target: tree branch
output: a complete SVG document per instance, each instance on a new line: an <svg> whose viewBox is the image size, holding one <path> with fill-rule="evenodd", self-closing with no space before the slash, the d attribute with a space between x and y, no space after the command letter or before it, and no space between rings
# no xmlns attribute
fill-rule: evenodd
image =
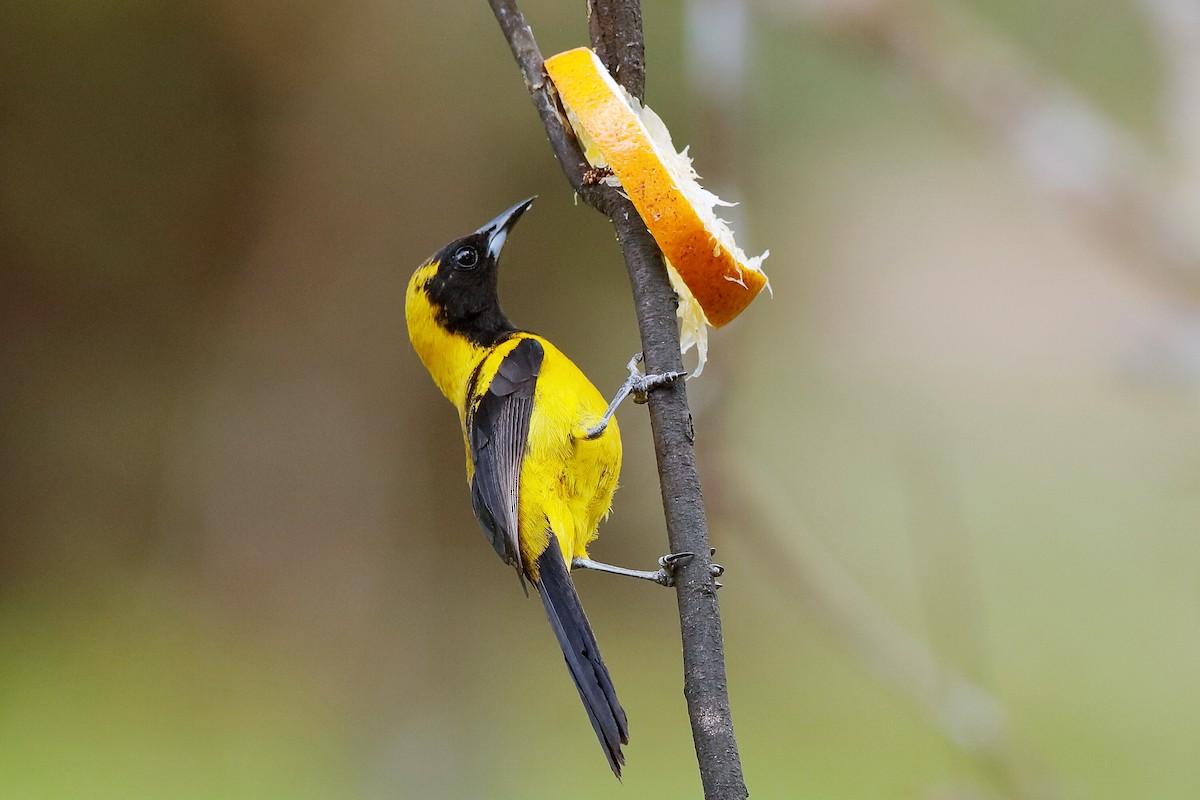
<svg viewBox="0 0 1200 800"><path fill-rule="evenodd" d="M622 86L640 101L644 98L645 78L644 41L640 0L625 1L619 0L588 0L589 31L593 49L601 61L618 82Z"/></svg>
<svg viewBox="0 0 1200 800"><path fill-rule="evenodd" d="M553 152L574 191L583 195L586 188L583 177L589 167L581 149L556 101L554 91L544 68L544 60L531 30L515 2L489 1L500 27L520 68L528 91L549 138Z"/></svg>
<svg viewBox="0 0 1200 800"><path fill-rule="evenodd" d="M649 409L671 552L692 552L696 556L676 571L676 585L684 664L684 690L706 800L742 800L747 797L728 699L721 621L711 566L708 530L694 448L694 435L685 382L677 381L650 394ZM558 160L569 182L585 201L607 215L613 223L627 265L647 370L651 372L682 371L676 313L677 303L659 249L629 200L610 187L585 185L582 176L588 166L556 103L534 37L514 0L488 0L520 68ZM589 0L589 24L595 49L619 83L640 99L644 88L644 39L638 0Z"/></svg>

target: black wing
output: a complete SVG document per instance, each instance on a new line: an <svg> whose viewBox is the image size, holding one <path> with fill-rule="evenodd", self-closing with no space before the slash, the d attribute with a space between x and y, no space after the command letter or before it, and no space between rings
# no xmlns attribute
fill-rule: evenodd
<svg viewBox="0 0 1200 800"><path fill-rule="evenodd" d="M515 567L524 581L524 571L518 541L518 505L520 473L526 447L537 379L544 356L542 345L534 339L522 339L502 360L497 371L471 412L468 421L468 438L474 473L471 488L472 504L483 531L498 555L507 563Z"/></svg>

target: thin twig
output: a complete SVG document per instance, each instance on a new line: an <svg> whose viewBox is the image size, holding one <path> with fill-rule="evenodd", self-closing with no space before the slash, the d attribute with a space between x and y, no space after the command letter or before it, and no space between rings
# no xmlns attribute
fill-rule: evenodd
<svg viewBox="0 0 1200 800"><path fill-rule="evenodd" d="M684 381L676 381L650 394L649 409L670 547L673 552L692 552L696 557L680 566L676 578L684 667L684 687L705 799L709 800L743 800L747 795L728 702L721 622L711 564L708 530L694 448L694 434ZM683 371L676 315L677 299L670 286L661 253L632 204L619 193L605 186L583 186L582 176L586 168L581 152L555 103L534 37L514 0L489 0L521 70L560 164L572 186L584 200L606 214L614 224L630 278L647 371L654 372ZM645 78L640 8L636 0L589 1L589 14L594 47L618 82L640 98Z"/></svg>

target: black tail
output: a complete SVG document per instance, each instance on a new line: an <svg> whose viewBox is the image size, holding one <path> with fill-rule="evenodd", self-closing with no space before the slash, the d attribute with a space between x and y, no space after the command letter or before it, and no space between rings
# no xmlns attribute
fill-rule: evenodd
<svg viewBox="0 0 1200 800"><path fill-rule="evenodd" d="M628 742L627 718L617 699L614 687L570 577L556 538L551 531L549 545L538 559L539 578L537 586L547 614L594 730L603 748L614 773L619 779L624 761L621 745Z"/></svg>

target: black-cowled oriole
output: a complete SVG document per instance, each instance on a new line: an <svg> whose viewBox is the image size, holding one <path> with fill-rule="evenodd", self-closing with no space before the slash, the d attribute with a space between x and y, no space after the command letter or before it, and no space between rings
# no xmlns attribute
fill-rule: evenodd
<svg viewBox="0 0 1200 800"><path fill-rule="evenodd" d="M406 317L411 344L441 391L458 411L467 452L466 467L473 509L484 533L499 556L537 589L571 674L611 768L619 778L624 757L620 746L628 741L627 720L568 572L572 565L646 578L670 585L673 565L686 554L664 557L657 572L625 570L589 560L587 550L609 510L620 472L622 451L618 426L612 416L618 403L631 392L639 394L680 376L675 374L644 376L630 362L630 378L610 405L574 363L546 339L515 327L501 310L497 294L497 266L502 247L516 221L532 203L532 197L505 211L480 229L445 246L412 274L406 293Z"/></svg>

